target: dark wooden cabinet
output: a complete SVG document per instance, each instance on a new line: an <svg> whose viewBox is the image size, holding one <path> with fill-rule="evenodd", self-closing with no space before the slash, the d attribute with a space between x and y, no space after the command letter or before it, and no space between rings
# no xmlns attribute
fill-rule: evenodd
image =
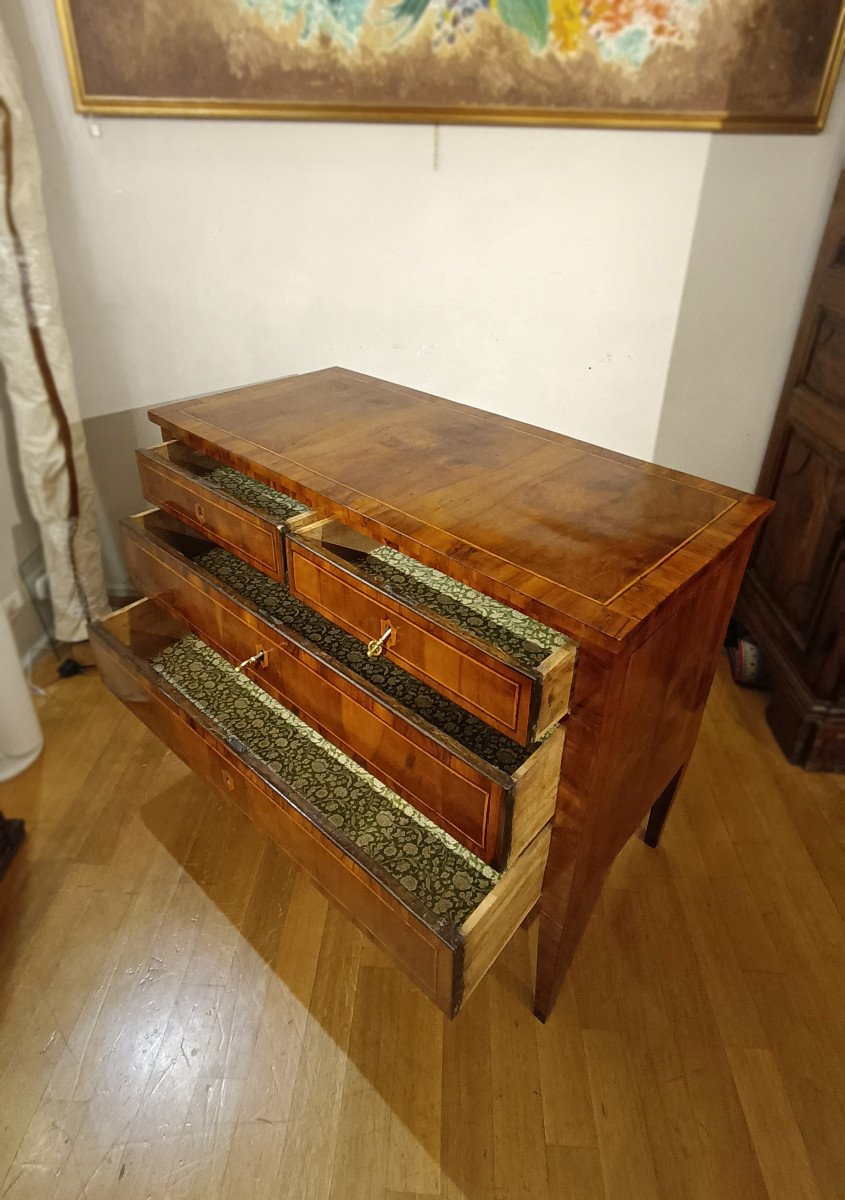
<svg viewBox="0 0 845 1200"><path fill-rule="evenodd" d="M845 766L845 697L843 693L843 610L845 606L845 567L842 532L845 509L845 421L845 173L841 177L814 274L757 490L776 501L776 508L759 541L740 596L737 614L765 655L773 690L767 718L787 758L810 769L840 770Z"/></svg>
<svg viewBox="0 0 845 1200"><path fill-rule="evenodd" d="M127 561L134 582L148 597L91 628L98 662L106 684L203 777L240 807L451 1016L456 1013L528 914L540 914L535 1012L547 1017L608 869L623 844L647 819L646 840L655 846L693 747L724 634L757 528L771 508L770 502L517 422L335 368L164 406L150 416L174 441L139 456L145 496L159 507L124 524Z"/></svg>

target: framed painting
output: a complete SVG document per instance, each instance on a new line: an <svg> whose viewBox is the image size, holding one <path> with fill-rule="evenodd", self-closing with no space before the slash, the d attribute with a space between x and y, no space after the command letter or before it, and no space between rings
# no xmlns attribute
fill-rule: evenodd
<svg viewBox="0 0 845 1200"><path fill-rule="evenodd" d="M823 127L843 54L844 0L57 0L74 99L79 111L106 114L232 116L301 119L626 126L789 132L815 131Z"/></svg>

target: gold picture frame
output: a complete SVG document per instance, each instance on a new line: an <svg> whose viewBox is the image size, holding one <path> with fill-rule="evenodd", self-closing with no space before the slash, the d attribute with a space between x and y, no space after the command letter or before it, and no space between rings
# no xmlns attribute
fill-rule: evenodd
<svg viewBox="0 0 845 1200"><path fill-rule="evenodd" d="M355 10L377 10L371 24L381 48L369 45L356 74L355 51L346 44L326 46L325 23L317 26L318 38L303 39L310 5L325 13L328 0L179 0L180 21L175 35L161 6L138 0L128 15L125 0L55 0L75 107L81 114L456 124L596 127L743 132L812 133L824 128L845 51L845 0L794 0L797 28L806 20L805 59L801 60L801 36L778 48L776 27L767 25L767 1L735 0L732 9L749 9L749 47L763 41L767 89L776 77L773 100L765 92L748 103L755 67L746 66L724 30L713 29L720 0L329 0ZM698 9L708 24L709 43L725 42L725 79L720 83L708 43L706 92L723 91L730 104L700 108L662 103L658 64L666 63L665 92L670 100L674 78L687 98L695 90L694 53L674 44L655 53L647 85L658 102L531 104L533 80L526 48L527 11L540 31L544 12L551 29L555 12L577 21L580 14L608 13L615 6L627 13ZM451 60L466 81L464 94L440 104L414 94L414 67L418 68L421 94L428 87L421 64L435 63L441 78L449 80L433 47L408 53L408 20L390 40L383 30L410 12L415 43L438 33L442 16L460 6L478 17L470 33L484 20L485 65L494 46L494 61L505 74L513 56L511 79L526 91L527 103L491 103L483 93L474 101L478 73L467 42ZM230 47L223 30L218 48L213 41L224 10L237 36L239 19L261 62L275 68L276 87L263 94L249 75L249 56L211 77L207 63L224 61ZM636 71L603 62L590 44L578 59L578 70L604 96L613 99L614 89L637 93ZM402 97L389 87L393 57L402 55ZM554 75L548 71L549 50L540 61L535 41L532 50L545 71L544 87L554 95ZM144 37L132 44L132 21L144 22ZM507 12L507 28L492 28L493 15ZM192 27L198 36L195 53L190 40ZM316 98L303 101L302 88ZM109 19L119 8L122 21ZM161 66L169 53L169 73ZM602 54L610 41L598 42Z"/></svg>

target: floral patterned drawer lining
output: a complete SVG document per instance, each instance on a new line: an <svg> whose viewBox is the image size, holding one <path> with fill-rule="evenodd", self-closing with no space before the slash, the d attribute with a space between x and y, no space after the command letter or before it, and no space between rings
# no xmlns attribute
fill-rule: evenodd
<svg viewBox="0 0 845 1200"><path fill-rule="evenodd" d="M424 608L511 655L523 666L536 667L555 650L569 643L569 638L546 625L462 583L387 546L380 546L359 560L358 568L398 599ZM230 467L219 466L203 477L204 483L279 522L308 511L307 505Z"/></svg>
<svg viewBox="0 0 845 1200"><path fill-rule="evenodd" d="M287 784L316 807L336 827L433 912L460 926L500 877L428 819L244 676L195 636L190 635L160 652L151 662L154 668L230 736L238 739Z"/></svg>
<svg viewBox="0 0 845 1200"><path fill-rule="evenodd" d="M425 608L512 656L521 665L531 668L536 667L551 653L570 642L564 635L446 575L386 546L381 546L358 561L359 568L375 582L403 601ZM307 511L306 505L232 468L218 465L203 478L206 484L277 520L286 520Z"/></svg>
<svg viewBox="0 0 845 1200"><path fill-rule="evenodd" d="M446 575L386 546L380 546L356 563L357 568L396 597L416 607L424 608L507 653L524 667L535 668L555 650L570 643L566 636Z"/></svg>
<svg viewBox="0 0 845 1200"><path fill-rule="evenodd" d="M223 549L214 548L197 557L194 561L265 614L290 628L372 685L409 708L468 749L511 775L534 749L520 746L444 697L384 657L368 658L363 644L290 594L289 590Z"/></svg>
<svg viewBox="0 0 845 1200"><path fill-rule="evenodd" d="M203 483L223 492L251 508L261 511L275 520L285 520L291 517L308 511L308 507L291 497L251 478L231 467L217 466L203 477Z"/></svg>

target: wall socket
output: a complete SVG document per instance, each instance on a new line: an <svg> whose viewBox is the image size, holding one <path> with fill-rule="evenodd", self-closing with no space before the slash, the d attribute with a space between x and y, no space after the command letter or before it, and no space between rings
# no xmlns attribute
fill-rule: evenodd
<svg viewBox="0 0 845 1200"><path fill-rule="evenodd" d="M49 580L45 570L42 568L38 573L30 582L30 586L36 599L42 602L49 601L50 597L50 591Z"/></svg>

